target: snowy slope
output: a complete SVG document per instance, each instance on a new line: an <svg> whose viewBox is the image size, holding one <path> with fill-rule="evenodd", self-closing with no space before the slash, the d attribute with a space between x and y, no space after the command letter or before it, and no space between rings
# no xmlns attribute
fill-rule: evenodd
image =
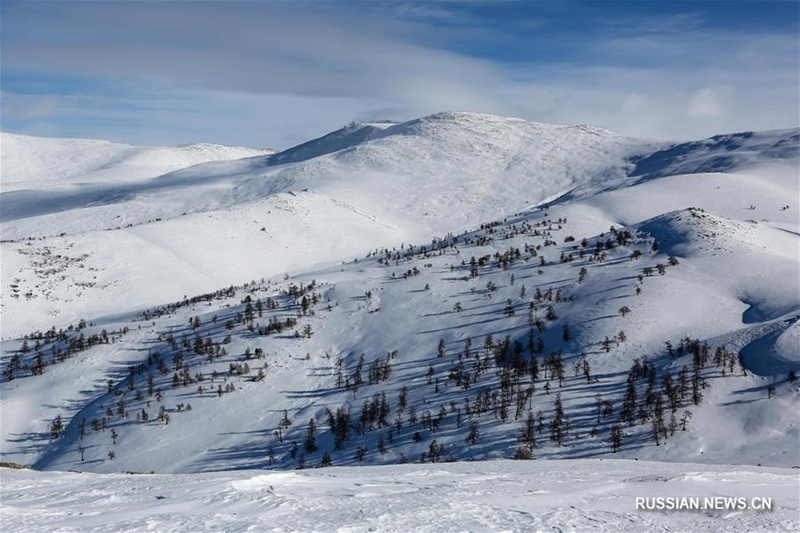
<svg viewBox="0 0 800 533"><path fill-rule="evenodd" d="M194 472L240 468L295 468L302 457L307 466L317 465L327 450L337 465L369 464L429 460L434 441L443 460L506 459L520 452L520 428L530 413L544 422L530 451L534 458L618 457L647 460L792 467L800 464L797 382L788 383L787 373L799 370L797 321L800 316L798 182L794 162L752 152L746 169L725 173L677 175L648 180L627 174L625 160L634 143L591 128L542 125L459 113L385 127L371 140L308 160L270 167L267 159L215 163L157 178L167 184L145 217L157 216L179 189L192 214L110 231L68 234L62 237L3 244L3 335L3 371L17 353L23 364L2 381L2 459L56 470ZM646 356L660 380L693 366L692 354L668 355L665 342L677 349L686 337L709 346L709 358L697 370L704 385L696 402L687 391L665 415L666 434L653 441L654 403L623 425L621 449L611 450L611 431L619 421L630 368ZM507 335L511 349L519 340L523 361L538 360L540 377L508 376L499 349ZM351 411L351 435L338 450L326 409ZM557 393L570 421L561 444L550 440ZM366 401L368 409L385 394L388 420L357 425ZM37 338L31 337L23 354L21 333L56 328L38 339L46 367L34 377ZM46 231L57 221L70 222L69 212L18 219ZM311 418L317 424L317 450L292 452L292 441L302 448ZM560 353L566 370L563 380L544 373L546 359ZM77 346L105 328L110 340L64 356L69 344ZM137 194L116 206L118 216L139 216L128 204L144 207ZM92 209L100 223L115 212L109 204ZM646 377L635 379L638 399L648 398ZM596 396L613 404L609 415L598 414ZM60 415L66 430L55 439L49 430ZM107 428L81 428L82 421L105 420ZM351 387L363 353L362 386ZM517 209L542 200L552 200L550 208ZM201 298L180 300L232 285L238 287ZM217 190L218 203L200 204L198 199L214 196L205 188ZM279 332L267 326L296 319ZM408 405L401 409L399 397L405 385ZM539 200L515 199L523 190ZM719 347L724 366L712 359ZM172 300L176 305L143 310ZM293 424L281 426L285 411ZM303 313L302 298L313 301Z"/></svg>
<svg viewBox="0 0 800 533"><path fill-rule="evenodd" d="M598 173L623 175L624 157L633 142L598 129L576 126L554 126L484 115L444 113L402 124L354 125L285 153L298 163L273 166L275 156L210 163L152 179L123 183L86 185L68 190L16 190L2 195L2 237L6 240L65 235L41 242L3 243L3 294L11 294L16 284L20 299L3 298L4 336L19 334L32 328L47 327L51 317L66 313L64 320L86 315L98 300L131 299L133 304L154 305L165 300L293 270L303 264L340 259L378 244L417 241L472 225L476 221L556 197ZM89 285L75 286L65 271L41 280L34 260L48 249L66 257L85 257L86 266L77 273L110 268L111 287L101 274L79 277ZM253 242L257 245L237 248L247 259L230 268L211 267L222 275L209 275L196 256L212 246L236 252L235 246ZM130 227L156 225L142 232L168 236L142 240L129 232ZM184 276L161 276L162 271L174 271L176 258L189 269ZM166 239L171 243L166 250L157 243ZM266 229L255 236L250 229Z"/></svg>
<svg viewBox="0 0 800 533"><path fill-rule="evenodd" d="M2 242L3 337L49 326L53 316L69 322L93 312L106 313L121 297L136 305L151 305L186 295L298 269L302 265L346 258L375 245L417 242L439 235L472 227L475 223L549 200L585 197L601 191L619 191L624 197L625 185L642 179L631 174L633 154L652 153L662 147L586 126L556 126L470 113L444 113L400 124L355 124L277 155L209 163L155 178L110 183L98 182L64 189L30 187L1 194L2 239L21 242ZM796 173L796 157L784 150L785 160L758 153L756 147L791 143L793 131L748 134L748 143L738 148L715 148L729 154L745 154L751 178L729 178L761 193L769 189L770 197L791 192ZM682 156L682 168L703 167L713 148L698 142L697 155L689 149ZM36 261L49 252L69 259L52 275ZM760 180L765 160L782 172L783 180ZM631 223L662 212L657 202L645 201L638 205L651 214L630 218ZM749 206L751 199L738 194L737 205ZM228 254L245 257L229 267ZM775 215L790 220L795 210ZM62 235L42 241L21 239Z"/></svg>
<svg viewBox="0 0 800 533"><path fill-rule="evenodd" d="M322 137L307 142L274 155L265 161L270 165L275 165L300 162L349 148L378 137L381 132L395 123L389 122L368 123L354 122L341 129L330 133Z"/></svg>
<svg viewBox="0 0 800 533"><path fill-rule="evenodd" d="M316 464L323 449L331 450L336 464L355 464L354 451L364 445L370 464L417 460L434 439L456 459L508 458L516 452L519 428L529 409L551 419L555 394L559 392L573 425L563 446L550 443L547 430L538 434L538 459L610 455L608 432L619 411L627 373L636 358L647 356L659 373L676 375L692 358L665 356L664 346L688 336L735 354L756 340L783 331L800 316L800 294L797 290L797 235L759 223L732 220L695 209L679 209L617 230L630 232L634 239L623 246L605 244L614 235L593 230L608 219L587 219L583 202L575 201L541 211L536 210L458 237L439 251L377 251L366 258L296 276L255 283L234 293L140 317L125 315L105 318L85 332L132 330L108 345L100 345L45 370L45 374L4 383L4 459L55 469L177 472L296 465L289 443L303 441L307 419L314 417L320 428L319 451L307 457ZM786 383L786 371L798 368L781 354L798 351L791 333L781 335L781 352L757 352L746 376L708 364L703 399L697 406L684 397L674 416L692 411L692 422L656 447L650 440L647 424L627 428L621 457L677 461L794 466L798 464L798 385ZM522 383L537 387L520 412L514 406L504 422L492 409L476 417L481 437L465 444L470 418L463 409L484 388L497 391L499 384L494 358L484 344L490 333L498 344L506 335L526 346L532 319L545 325L533 333L545 346L536 356L541 365L548 354L562 352L567 369L563 388L553 378ZM363 403L384 392L397 416L399 392L403 385L419 414L444 410L443 427L436 432L408 422L408 410L385 455L376 451L378 437L389 439L384 426L357 436L341 451L333 451L324 409L348 408L356 419ZM395 351L390 379L351 391L336 381L338 359L350 380L361 353L367 366ZM320 297L314 312L281 334L256 335L271 320L297 316L300 296L286 296L291 285L313 287L306 295ZM452 375L469 338L474 341L464 367L469 374L474 357L489 358L490 369L465 390ZM107 431L91 431L81 440L78 421L103 418L108 408L115 412L120 398L125 399L128 418L107 417L121 440L112 446ZM173 388L175 353L206 377ZM254 320L254 331L244 322L246 298L279 302ZM212 360L192 351L198 336L225 349L227 354ZM614 403L615 416L594 423L596 393ZM59 414L70 424L65 435L53 441L47 433L52 420ZM294 421L283 442L273 435L285 409ZM526 251L503 269L496 256L512 248ZM572 370L585 354L596 382ZM634 200L645 201L653 184L647 183L630 188ZM489 256L474 280L469 274L469 258ZM169 410L170 424L152 421L161 404ZM163 398L144 393L149 373ZM240 377L230 373L230 366L247 362L250 370ZM151 354L160 353L167 371L157 372ZM602 349L604 338L616 338L624 330L627 338ZM144 364L127 387L128 367ZM536 290L562 292L560 297L536 296ZM598 243L606 257L590 261ZM561 339L564 324L572 329L569 342ZM443 358L436 357L438 341L445 341ZM584 257L578 257L583 236L588 239ZM309 325L311 338L294 338ZM558 317L548 320L546 310L552 304ZM767 398L767 386L776 386L776 398ZM145 409L151 421L133 421ZM221 386L232 386L236 392L217 394ZM77 457L78 446L85 446L85 462ZM193 317L199 317L199 328L187 327ZM265 363L265 379L253 381ZM258 347L265 356L247 358ZM630 307L630 315L620 316L620 307ZM651 251L652 239L659 241L659 251ZM508 299L516 312L505 313ZM686 202L699 199L688 190ZM534 257L525 247L540 247ZM422 442L410 438L419 430ZM657 265L670 265L659 275ZM629 259L637 249L642 257Z"/></svg>
<svg viewBox="0 0 800 533"><path fill-rule="evenodd" d="M578 460L574 461L504 462L323 469L281 473L249 471L171 476L157 475L100 475L2 470L3 498L0 516L6 532L65 531L214 531L279 530L304 531L540 531L563 530L592 531L720 531L798 531L797 471L785 469L745 467L731 471L729 467L606 460ZM699 498L698 504L705 505L705 498L726 497L715 509L636 511L636 497ZM769 497L772 511L755 509Z"/></svg>
<svg viewBox="0 0 800 533"><path fill-rule="evenodd" d="M355 257L375 243L400 240L406 236L399 229L380 223L348 205L311 192L289 192L227 210L193 214L171 220L105 231L16 243L2 243L3 290L2 295L3 337L16 336L33 329L46 328L55 320L61 323L77 322L79 318L119 312L121 299L125 301L125 309L137 309L255 279L298 270L335 257Z"/></svg>
<svg viewBox="0 0 800 533"><path fill-rule="evenodd" d="M98 140L78 139L43 138L0 132L0 172L3 193L26 189L48 190L61 189L98 182L115 182L137 181L206 162L273 154L275 150L263 150L240 147L230 147L205 143L197 143L174 147L141 147Z"/></svg>
<svg viewBox="0 0 800 533"><path fill-rule="evenodd" d="M706 172L727 172L734 169L743 169L772 160L797 162L800 155L800 133L795 129L777 130L766 135L753 132L746 132L716 136L699 141L674 144L649 154L638 155L630 159L635 165L631 175L641 176L645 179L680 174Z"/></svg>
<svg viewBox="0 0 800 533"><path fill-rule="evenodd" d="M556 197L599 175L620 180L627 165L624 158L639 141L618 137L604 130L581 126L557 126L470 113L445 113L382 128L362 124L342 140L338 132L285 152L292 164L274 165L280 156L253 158L235 162L215 162L128 185L105 185L64 192L21 192L5 195L7 207L2 214L4 239L15 239L52 235L54 214L66 222L67 233L117 228L121 222L116 216L122 214L124 223L139 224L158 218L166 220L188 213L231 207L283 192L309 190L346 203L392 225L402 222L411 229L432 233L467 227L475 219L491 218L497 209L515 210Z"/></svg>

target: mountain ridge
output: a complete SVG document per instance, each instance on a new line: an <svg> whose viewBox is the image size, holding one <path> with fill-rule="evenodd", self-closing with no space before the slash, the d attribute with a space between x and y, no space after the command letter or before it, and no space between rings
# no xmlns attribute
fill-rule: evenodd
<svg viewBox="0 0 800 533"><path fill-rule="evenodd" d="M0 193L0 236L4 241L3 294L13 294L14 279L24 280L18 293L37 295L47 302L47 313L64 314L61 298L71 301L78 317L94 297L105 297L92 286L78 287L68 279L41 279L32 258L49 249L86 258L94 275L81 283L119 286L120 295L146 294L134 289L128 278L147 279L167 298L207 291L227 283L262 277L258 264L267 265L267 274L299 269L304 264L361 254L362 250L388 242L418 242L434 235L465 231L479 221L538 205L569 203L583 198L581 205L608 214L624 202L626 216L610 215L609 222L630 224L655 215L651 202L623 198L642 177L631 175L630 153L652 153L663 147L621 137L593 128L535 124L520 120L465 113L443 113L399 124L382 123L382 134L397 127L407 134L383 136L307 160L265 167L271 156L212 162L148 179L70 185L67 189L13 190ZM671 187L731 187L733 183L759 198L768 190L766 203L791 192L796 174L790 158L778 172L760 167L722 180L707 174L675 179L668 176L649 181L646 188L676 209L690 206ZM170 284L154 272L174 270L164 262L173 254L183 257L192 270L188 286ZM252 256L254 261L229 266L202 258L204 246ZM35 318L24 300L5 299L2 316L18 316L24 323ZM739 215L714 199L713 191L707 191L702 206L737 219ZM768 144L778 138L795 139L792 130L751 135L749 143L762 138ZM33 256L21 244L27 239L52 239ZM749 152L748 161L782 162ZM754 201L742 194L735 201L748 208ZM148 257L157 262L147 268L137 257ZM422 137L410 134L420 126L427 132ZM790 211L780 214L778 219L794 220ZM315 259L315 250L325 250L325 259ZM159 302L147 296L142 305L153 305ZM197 242L196 232L204 232L206 242ZM703 150L701 160L715 151ZM692 161L684 154L684 166ZM794 223L783 225L790 232Z"/></svg>
<svg viewBox="0 0 800 533"><path fill-rule="evenodd" d="M232 147L209 143L192 143L175 146L140 146L103 140L37 137L0 131L0 148L4 154L0 166L3 175L2 182L4 192L17 190L23 187L43 188L64 187L97 181L128 182L157 176L164 173L213 160L230 159L275 153L275 150Z"/></svg>

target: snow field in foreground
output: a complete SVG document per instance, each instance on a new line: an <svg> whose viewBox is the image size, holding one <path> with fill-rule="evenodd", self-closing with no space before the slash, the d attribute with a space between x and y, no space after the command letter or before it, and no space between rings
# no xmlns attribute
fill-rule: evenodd
<svg viewBox="0 0 800 533"><path fill-rule="evenodd" d="M789 469L680 464L611 460L572 460L564 461L507 461L321 469L279 472L246 471L173 475L89 474L2 469L3 503L0 513L4 532L65 531L311 531L528 531L553 530L604 531L758 531L797 531L800 527L798 512L798 471ZM636 510L636 498L699 498L700 504L713 497L744 498L748 509L725 509L675 510ZM754 499L771 499L772 511L752 509Z"/></svg>

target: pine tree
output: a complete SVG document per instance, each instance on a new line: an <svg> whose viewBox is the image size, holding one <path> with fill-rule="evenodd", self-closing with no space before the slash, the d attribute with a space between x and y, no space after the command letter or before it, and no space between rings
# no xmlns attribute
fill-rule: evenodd
<svg viewBox="0 0 800 533"><path fill-rule="evenodd" d="M398 399L398 412L402 413L405 409L407 405L407 396L408 390L406 385L403 385L399 394Z"/></svg>
<svg viewBox="0 0 800 533"><path fill-rule="evenodd" d="M685 410L683 416L682 415L681 427L682 431L686 431L687 425L692 416L692 414L689 410Z"/></svg>
<svg viewBox="0 0 800 533"><path fill-rule="evenodd" d="M433 463L438 462L441 452L441 448L435 439L429 444L429 452L428 454L431 462Z"/></svg>
<svg viewBox="0 0 800 533"><path fill-rule="evenodd" d="M591 375L591 371L589 362L585 355L583 355L580 361L582 371L584 376L587 381L587 384L590 384L592 380Z"/></svg>
<svg viewBox="0 0 800 533"><path fill-rule="evenodd" d="M281 421L279 422L278 427L279 430L284 430L289 428L292 424L292 423L288 416L288 411L284 409L283 413L283 417ZM280 439L281 441L282 443L282 439Z"/></svg>
<svg viewBox="0 0 800 533"><path fill-rule="evenodd" d="M616 423L611 429L611 440L612 452L615 453L618 451L621 446L622 438L622 434L621 427Z"/></svg>
<svg viewBox="0 0 800 533"><path fill-rule="evenodd" d="M652 419L652 429L651 431L653 439L656 443L656 447L660 445L660 441L659 436L663 429L664 423L657 408Z"/></svg>
<svg viewBox="0 0 800 533"><path fill-rule="evenodd" d="M622 410L620 416L620 420L623 422L627 422L629 426L633 425L635 420L637 396L633 378L628 378L625 396L622 405Z"/></svg>
<svg viewBox="0 0 800 533"><path fill-rule="evenodd" d="M387 450L386 448L385 441L382 435L380 435L378 441L378 450L381 455L382 455L386 454Z"/></svg>
<svg viewBox="0 0 800 533"><path fill-rule="evenodd" d="M358 446L355 453L355 459L358 461L363 461L365 457L367 449L365 446Z"/></svg>
<svg viewBox="0 0 800 533"><path fill-rule="evenodd" d="M560 394L557 394L554 403L554 411L553 418L551 421L551 428L550 441L557 443L560 447L563 443L564 412Z"/></svg>
<svg viewBox="0 0 800 533"><path fill-rule="evenodd" d="M601 419L601 415L603 411L603 407L604 407L603 401L599 393L597 393L595 397L595 408L596 406L597 414L596 423L599 424Z"/></svg>
<svg viewBox="0 0 800 533"><path fill-rule="evenodd" d="M315 420L311 418L308 424L306 435L304 442L304 449L306 453L312 453L317 450L316 441L316 425Z"/></svg>
<svg viewBox="0 0 800 533"><path fill-rule="evenodd" d="M537 358L534 352L530 352L529 369L529 374L532 382L535 384L535 381L539 379L539 366Z"/></svg>
<svg viewBox="0 0 800 533"><path fill-rule="evenodd" d="M58 415L53 421L51 425L50 431L52 438L57 439L62 433L64 429L64 426L60 415Z"/></svg>
<svg viewBox="0 0 800 533"><path fill-rule="evenodd" d="M323 455L323 456L319 465L321 467L328 467L332 466L332 460L330 455L328 451L326 450Z"/></svg>
<svg viewBox="0 0 800 533"><path fill-rule="evenodd" d="M535 428L535 420L533 412L529 410L527 418L520 429L519 439L531 452L536 447Z"/></svg>
<svg viewBox="0 0 800 533"><path fill-rule="evenodd" d="M699 367L695 365L692 380L692 401L694 405L699 405L702 400L703 395L700 391L702 384L702 379L700 375Z"/></svg>
<svg viewBox="0 0 800 533"><path fill-rule="evenodd" d="M479 437L480 433L479 429L478 422L473 420L470 424L470 428L466 440L466 442L470 444L470 445L474 445Z"/></svg>

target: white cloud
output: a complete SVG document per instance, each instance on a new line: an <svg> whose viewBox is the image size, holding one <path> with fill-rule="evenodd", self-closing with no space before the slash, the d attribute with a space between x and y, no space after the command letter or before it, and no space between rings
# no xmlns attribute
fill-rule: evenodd
<svg viewBox="0 0 800 533"><path fill-rule="evenodd" d="M719 117L726 115L727 103L730 99L730 90L726 88L715 88L707 87L694 92L689 98L688 115L691 117Z"/></svg>
<svg viewBox="0 0 800 533"><path fill-rule="evenodd" d="M46 3L4 4L3 69L104 82L109 90L43 95L38 111L33 97L3 97L3 114L21 125L27 113L36 127L70 116L73 125L82 115L92 119L84 127L114 133L120 141L138 142L149 134L160 142L198 140L284 147L358 118L407 118L443 110L471 110L552 122L591 123L628 135L680 139L695 138L725 131L796 126L798 119L798 46L796 35L728 32L704 28L702 14L690 13L652 21L605 21L602 33L571 36L568 44L581 53L561 60L531 55L529 61L505 61L469 50L469 44L506 41L502 28L474 26L477 20L447 9L445 5L399 4L390 9L396 16L384 17L387 8L341 11L322 3L319 11L304 4L246 2L233 8L223 3ZM450 19L473 25L462 29L440 26ZM467 32L474 28L477 37L468 43ZM460 49L446 39L460 39ZM128 105L114 105L115 99L124 99Z"/></svg>

